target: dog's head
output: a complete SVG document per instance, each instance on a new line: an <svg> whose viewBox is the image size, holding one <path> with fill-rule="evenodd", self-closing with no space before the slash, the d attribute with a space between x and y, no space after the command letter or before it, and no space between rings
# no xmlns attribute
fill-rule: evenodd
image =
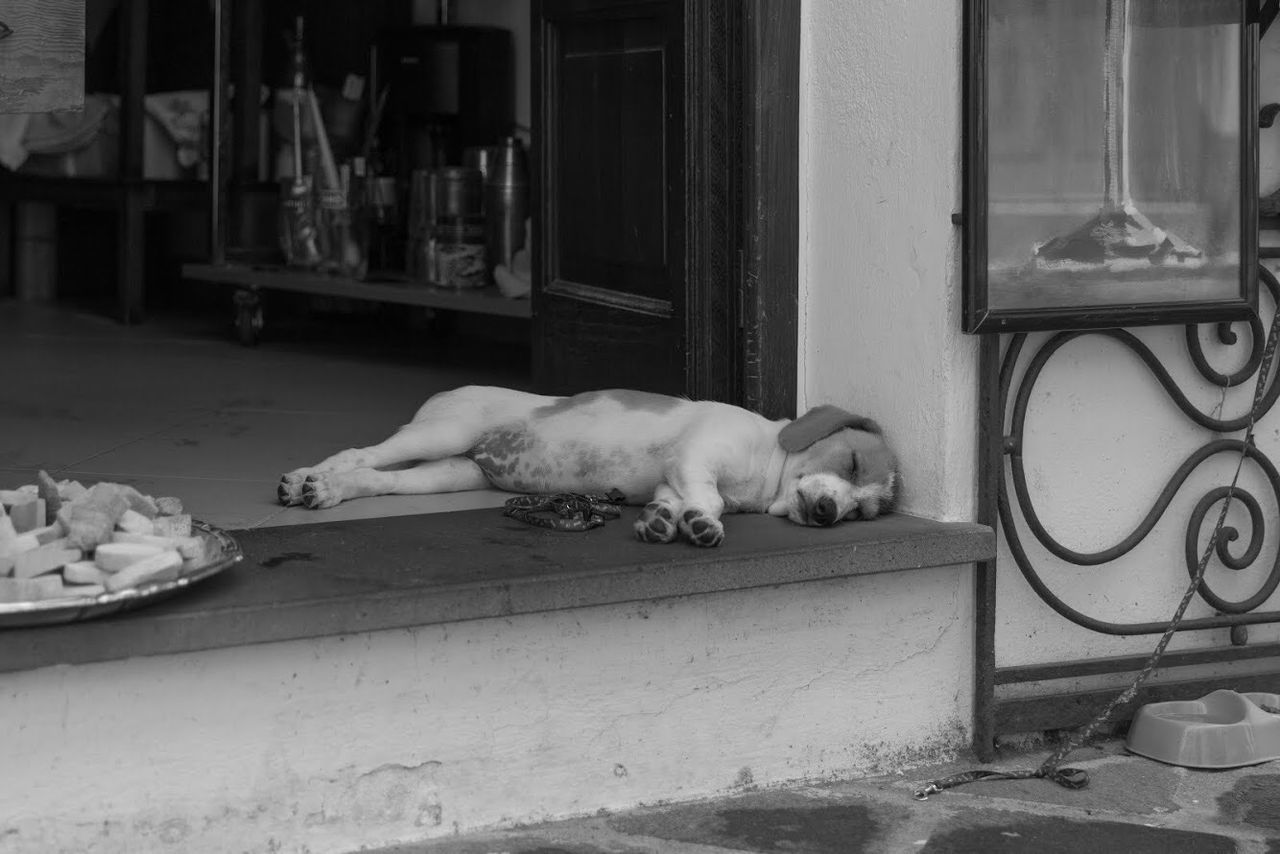
<svg viewBox="0 0 1280 854"><path fill-rule="evenodd" d="M813 526L830 526L844 519L872 519L892 508L897 492L897 462L875 421L826 405L811 409L801 417L783 427L777 441L788 454L777 503L771 511L799 524Z"/></svg>

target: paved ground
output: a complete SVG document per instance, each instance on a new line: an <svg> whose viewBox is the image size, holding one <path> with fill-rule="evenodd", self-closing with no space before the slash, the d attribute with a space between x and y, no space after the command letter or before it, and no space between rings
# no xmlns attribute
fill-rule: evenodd
<svg viewBox="0 0 1280 854"><path fill-rule="evenodd" d="M1165 765L1127 754L1118 740L1077 753L1070 765L1088 770L1092 781L1087 788L1073 792L1043 780L974 783L917 802L911 795L920 782L980 766L968 761L894 776L782 790L750 791L708 801L650 808L386 849L375 854L631 854L654 852L698 854L732 851L838 854L922 852L926 854L1028 852L1039 854L1154 854L1238 852L1242 854L1280 854L1280 762L1227 771L1196 771ZM1035 768L1048 752L1036 751L1005 757L987 768Z"/></svg>

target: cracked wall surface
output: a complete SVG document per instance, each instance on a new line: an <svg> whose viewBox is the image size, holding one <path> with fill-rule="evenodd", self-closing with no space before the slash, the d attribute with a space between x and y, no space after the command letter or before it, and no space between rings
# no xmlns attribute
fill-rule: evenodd
<svg viewBox="0 0 1280 854"><path fill-rule="evenodd" d="M0 685L0 717L8 726L5 771L0 777L9 851L50 853L272 851L321 854L450 834L463 830L781 784L890 770L943 758L966 744L971 694L971 573L967 567L949 567L615 606L10 674Z"/></svg>

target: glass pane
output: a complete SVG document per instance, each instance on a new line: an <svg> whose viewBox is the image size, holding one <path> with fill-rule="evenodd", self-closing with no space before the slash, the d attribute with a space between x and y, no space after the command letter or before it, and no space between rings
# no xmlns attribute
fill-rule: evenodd
<svg viewBox="0 0 1280 854"><path fill-rule="evenodd" d="M988 298L991 309L1008 309L1174 302L1229 298L1239 293L1240 205L1241 3L1236 0L989 0L988 120L989 136Z"/></svg>

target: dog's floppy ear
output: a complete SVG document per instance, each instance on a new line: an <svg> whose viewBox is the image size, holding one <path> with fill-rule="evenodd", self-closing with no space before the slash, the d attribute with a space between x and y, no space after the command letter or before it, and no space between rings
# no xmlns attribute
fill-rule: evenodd
<svg viewBox="0 0 1280 854"><path fill-rule="evenodd" d="M789 453L800 451L846 427L879 435L883 432L876 422L868 418L852 414L838 407L830 405L822 405L812 408L801 417L784 426L778 436L779 445Z"/></svg>

